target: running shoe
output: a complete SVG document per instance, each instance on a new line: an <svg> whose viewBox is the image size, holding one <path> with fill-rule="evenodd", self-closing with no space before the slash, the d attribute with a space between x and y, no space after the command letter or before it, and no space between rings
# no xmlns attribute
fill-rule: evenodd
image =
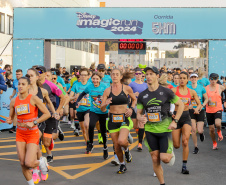
<svg viewBox="0 0 226 185"><path fill-rule="evenodd" d="M39 168L43 175L44 173L44 175L48 174L49 168L49 164L48 166L47 159L45 157L41 157L40 160Z"/></svg>
<svg viewBox="0 0 226 185"><path fill-rule="evenodd" d="M205 139L205 136L203 132L201 135L200 133L200 140L202 143Z"/></svg>
<svg viewBox="0 0 226 185"><path fill-rule="evenodd" d="M52 150L54 147L54 141L51 137L51 143L49 147L49 150Z"/></svg>
<svg viewBox="0 0 226 185"><path fill-rule="evenodd" d="M71 125L71 121L68 121L68 124Z"/></svg>
<svg viewBox="0 0 226 185"><path fill-rule="evenodd" d="M33 173L32 176L32 177L34 184L38 184L40 181L40 177L37 173Z"/></svg>
<svg viewBox="0 0 226 185"><path fill-rule="evenodd" d="M103 139L101 133L98 133L98 138L99 144L103 144Z"/></svg>
<svg viewBox="0 0 226 185"><path fill-rule="evenodd" d="M182 169L181 173L184 174L189 174L189 170L186 169L188 168L182 168Z"/></svg>
<svg viewBox="0 0 226 185"><path fill-rule="evenodd" d="M120 163L116 154L113 156L116 158L112 159L111 164L115 164L113 165L118 166Z"/></svg>
<svg viewBox="0 0 226 185"><path fill-rule="evenodd" d="M174 165L175 161L175 155L173 151L172 151L171 155L172 153L172 157L170 161L169 160L169 164L168 162L167 165L172 166Z"/></svg>
<svg viewBox="0 0 226 185"><path fill-rule="evenodd" d="M109 157L108 152L108 148L104 148L103 151L103 157L105 160Z"/></svg>
<svg viewBox="0 0 226 185"><path fill-rule="evenodd" d="M43 175L41 171L41 178L44 182L45 181L48 179L48 174L44 175L44 173Z"/></svg>
<svg viewBox="0 0 226 185"><path fill-rule="evenodd" d="M128 139L128 141L131 145L133 142L133 138L129 132Z"/></svg>
<svg viewBox="0 0 226 185"><path fill-rule="evenodd" d="M199 148L197 147L195 147L193 153L194 154L198 154L199 152Z"/></svg>
<svg viewBox="0 0 226 185"><path fill-rule="evenodd" d="M9 133L16 133L16 129L13 128L9 130Z"/></svg>
<svg viewBox="0 0 226 185"><path fill-rule="evenodd" d="M74 133L75 136L79 136L79 131L80 130L76 129L75 128Z"/></svg>
<svg viewBox="0 0 226 185"><path fill-rule="evenodd" d="M46 150L44 145L42 143L42 153L46 153Z"/></svg>
<svg viewBox="0 0 226 185"><path fill-rule="evenodd" d="M217 146L217 142L216 142L214 143L213 144L213 150L217 150L218 148Z"/></svg>
<svg viewBox="0 0 226 185"><path fill-rule="evenodd" d="M71 127L70 128L74 130L75 130L75 124L73 123L71 123Z"/></svg>
<svg viewBox="0 0 226 185"><path fill-rule="evenodd" d="M118 171L117 172L118 174L122 174L126 172L127 169L125 164L120 164L120 167Z"/></svg>
<svg viewBox="0 0 226 185"><path fill-rule="evenodd" d="M47 158L47 162L49 163L53 162L53 155L51 156L48 155Z"/></svg>
<svg viewBox="0 0 226 185"><path fill-rule="evenodd" d="M129 150L129 148L126 152L125 150L125 159L127 163L133 162L132 161L132 156Z"/></svg>
<svg viewBox="0 0 226 185"><path fill-rule="evenodd" d="M218 141L222 141L223 140L223 136L221 130L219 131L217 131L218 137Z"/></svg>
<svg viewBox="0 0 226 185"><path fill-rule="evenodd" d="M137 149L137 150L141 151L142 149L142 145L143 144L139 143Z"/></svg>
<svg viewBox="0 0 226 185"><path fill-rule="evenodd" d="M93 144L92 143L88 143L87 146L86 150L86 154L91 154L93 149Z"/></svg>
<svg viewBox="0 0 226 185"><path fill-rule="evenodd" d="M58 129L59 133L58 137L62 142L64 139L64 134L60 126L61 125L58 125Z"/></svg>

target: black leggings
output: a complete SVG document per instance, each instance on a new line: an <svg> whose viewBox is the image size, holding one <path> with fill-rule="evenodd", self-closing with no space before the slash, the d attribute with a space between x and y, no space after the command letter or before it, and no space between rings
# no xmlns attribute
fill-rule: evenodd
<svg viewBox="0 0 226 185"><path fill-rule="evenodd" d="M103 138L103 144L105 148L107 147L106 142L107 142L106 131L106 118L108 118L108 114L97 114L93 112L90 112L89 117L90 117L89 128L89 139L90 143L93 143L94 133L94 129L96 125L96 124L98 120L100 124L100 128L101 134Z"/></svg>
<svg viewBox="0 0 226 185"><path fill-rule="evenodd" d="M144 128L139 128L138 135L139 143L143 144L142 143L144 134Z"/></svg>

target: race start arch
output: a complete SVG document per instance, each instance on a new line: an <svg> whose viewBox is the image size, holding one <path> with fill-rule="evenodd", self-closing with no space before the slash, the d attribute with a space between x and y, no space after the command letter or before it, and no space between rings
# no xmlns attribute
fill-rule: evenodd
<svg viewBox="0 0 226 185"><path fill-rule="evenodd" d="M226 66L225 62L226 60L226 26L225 22L226 12L226 8L107 8L102 8L14 8L14 23L13 46L13 67L14 73L17 68L21 68L25 71L33 65L40 65L51 66L48 62L48 50L51 40L82 40L102 42L107 40L130 39L144 39L147 41L170 41L174 42L187 41L205 41L209 43L208 60L208 73L216 72L220 75L226 76L225 72Z"/></svg>

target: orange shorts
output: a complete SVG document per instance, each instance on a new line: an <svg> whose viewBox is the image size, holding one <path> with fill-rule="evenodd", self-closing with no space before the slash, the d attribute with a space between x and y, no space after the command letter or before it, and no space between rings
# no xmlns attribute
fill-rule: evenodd
<svg viewBox="0 0 226 185"><path fill-rule="evenodd" d="M33 143L38 145L39 143L39 130L37 126L34 127L30 129L25 127L22 127L18 126L16 132L16 141L19 142L25 142L26 144Z"/></svg>

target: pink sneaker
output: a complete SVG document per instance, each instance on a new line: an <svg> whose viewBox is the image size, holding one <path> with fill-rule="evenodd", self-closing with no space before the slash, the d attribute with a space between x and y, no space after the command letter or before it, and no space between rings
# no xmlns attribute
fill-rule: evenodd
<svg viewBox="0 0 226 185"><path fill-rule="evenodd" d="M37 173L33 173L32 178L33 178L34 184L38 184L40 182L40 178L38 174Z"/></svg>
<svg viewBox="0 0 226 185"><path fill-rule="evenodd" d="M48 179L48 173L45 175L42 174L42 171L41 174L41 178L44 182L45 181Z"/></svg>

